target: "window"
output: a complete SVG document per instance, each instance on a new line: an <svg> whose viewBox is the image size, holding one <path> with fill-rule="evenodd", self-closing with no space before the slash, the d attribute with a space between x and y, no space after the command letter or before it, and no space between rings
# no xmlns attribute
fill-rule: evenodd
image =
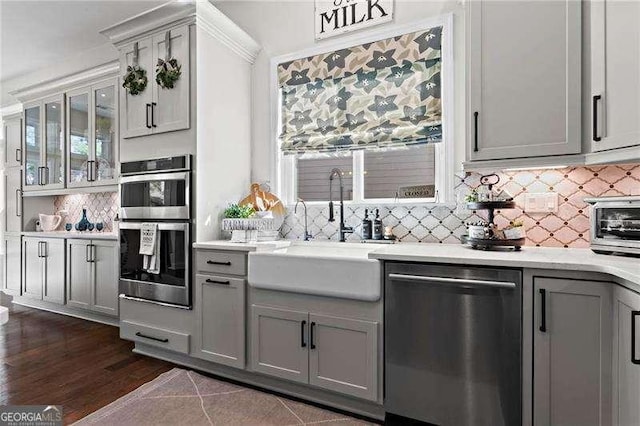
<svg viewBox="0 0 640 426"><path fill-rule="evenodd" d="M279 88L277 103L277 182L279 195L289 204L300 198L309 201L326 202L329 198L329 175L334 168L341 169L345 188L345 199L357 202L446 202L452 199L453 152L451 127L453 62L451 48L451 15L399 28L393 33L376 31L366 40L359 36L357 45L344 40L334 51L308 51L273 59L274 77Z"/></svg>

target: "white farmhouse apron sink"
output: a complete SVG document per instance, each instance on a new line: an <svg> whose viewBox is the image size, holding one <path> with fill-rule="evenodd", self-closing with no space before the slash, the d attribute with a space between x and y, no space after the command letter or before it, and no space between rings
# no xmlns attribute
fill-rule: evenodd
<svg viewBox="0 0 640 426"><path fill-rule="evenodd" d="M289 247L267 252L249 252L248 279L250 287L275 290L368 301L380 300L381 295L381 281L382 267L380 261L368 259L368 254L382 246L375 244L343 243L333 242L296 242Z"/></svg>

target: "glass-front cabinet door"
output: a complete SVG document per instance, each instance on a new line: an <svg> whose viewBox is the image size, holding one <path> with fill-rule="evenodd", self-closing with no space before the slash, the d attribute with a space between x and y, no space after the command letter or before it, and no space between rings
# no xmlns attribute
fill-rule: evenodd
<svg viewBox="0 0 640 426"><path fill-rule="evenodd" d="M117 161L117 82L114 78L91 86L67 92L67 186L71 187L103 185L116 185Z"/></svg>
<svg viewBox="0 0 640 426"><path fill-rule="evenodd" d="M94 142L93 171L92 180L95 185L116 184L117 162L117 98L118 94L115 81L111 81L105 84L93 86L93 93L94 104L93 113L93 138Z"/></svg>
<svg viewBox="0 0 640 426"><path fill-rule="evenodd" d="M35 105L30 107L26 107L24 111L24 138L23 136L24 145L23 152L25 152L25 167L24 174L25 180L24 185L25 189L37 187L40 183L42 158L41 151L41 109L39 105Z"/></svg>
<svg viewBox="0 0 640 426"><path fill-rule="evenodd" d="M67 160L68 166L68 173L67 180L68 187L83 186L88 183L91 152L90 120L91 116L90 111L90 91L87 89L82 89L67 93L67 118L68 140L68 155Z"/></svg>
<svg viewBox="0 0 640 426"><path fill-rule="evenodd" d="M44 130L45 151L44 164L45 185L49 188L64 188L64 162L65 158L64 141L63 112L64 99L62 95L44 102L44 121L45 125Z"/></svg>

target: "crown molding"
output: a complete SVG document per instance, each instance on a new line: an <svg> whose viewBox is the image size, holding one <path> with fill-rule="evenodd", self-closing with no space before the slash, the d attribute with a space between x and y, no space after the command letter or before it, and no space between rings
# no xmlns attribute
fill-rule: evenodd
<svg viewBox="0 0 640 426"><path fill-rule="evenodd" d="M195 21L196 9L196 2L192 1L185 2L185 1L174 0L163 4L122 21L98 32L108 38L114 45L118 47L130 41L143 35L160 29L160 28L181 23L191 23Z"/></svg>
<svg viewBox="0 0 640 426"><path fill-rule="evenodd" d="M247 33L208 1L196 2L196 25L208 34L230 49L248 62L252 64L254 63L262 47Z"/></svg>
<svg viewBox="0 0 640 426"><path fill-rule="evenodd" d="M46 81L10 92L8 93L23 103L29 101L48 96L52 94L58 93L91 83L98 80L117 76L119 71L119 61L112 61L96 67L95 67L76 73Z"/></svg>
<svg viewBox="0 0 640 426"><path fill-rule="evenodd" d="M16 103L4 107L0 109L0 116L2 119L13 118L14 116L17 117L22 115L22 103Z"/></svg>

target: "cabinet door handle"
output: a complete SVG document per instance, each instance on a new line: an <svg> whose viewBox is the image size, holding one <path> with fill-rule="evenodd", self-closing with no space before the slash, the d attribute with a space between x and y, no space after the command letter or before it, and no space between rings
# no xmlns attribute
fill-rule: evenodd
<svg viewBox="0 0 640 426"><path fill-rule="evenodd" d="M478 152L478 120L479 112L475 111L477 112L474 112L474 152Z"/></svg>
<svg viewBox="0 0 640 426"><path fill-rule="evenodd" d="M16 158L15 158L18 163L22 164L22 149L19 148L15 150L16 152L15 151Z"/></svg>
<svg viewBox="0 0 640 426"><path fill-rule="evenodd" d="M16 201L16 215L17 217L21 217L22 216L22 212L21 193L22 192L20 189L16 189L15 193Z"/></svg>
<svg viewBox="0 0 640 426"><path fill-rule="evenodd" d="M302 320L304 321L301 321L301 347L304 348L307 346L305 339L305 330L307 321L306 320Z"/></svg>
<svg viewBox="0 0 640 426"><path fill-rule="evenodd" d="M226 285L230 285L230 281L223 281L208 279L204 280L208 283L217 284Z"/></svg>
<svg viewBox="0 0 640 426"><path fill-rule="evenodd" d="M42 246L40 240L38 243L38 258L41 258L42 256ZM26 243L25 244L26 246Z"/></svg>
<svg viewBox="0 0 640 426"><path fill-rule="evenodd" d="M316 323L315 322L311 322L310 325L310 349L316 349L315 340L314 334L315 330Z"/></svg>
<svg viewBox="0 0 640 426"><path fill-rule="evenodd" d="M159 338L151 336L146 335L140 332L136 332L135 334L137 337L141 337L143 338L152 340L164 343L168 343L170 339L166 338Z"/></svg>
<svg viewBox="0 0 640 426"><path fill-rule="evenodd" d="M86 178L87 182L91 182L91 170L90 166L91 162L89 159L86 164Z"/></svg>
<svg viewBox="0 0 640 426"><path fill-rule="evenodd" d="M47 243L46 241L42 241L42 257L45 258L48 256L48 248Z"/></svg>
<svg viewBox="0 0 640 426"><path fill-rule="evenodd" d="M153 128L157 127L155 123L155 113L154 115L155 107L158 105L154 102L152 102L151 105L151 125Z"/></svg>
<svg viewBox="0 0 640 426"><path fill-rule="evenodd" d="M151 128L149 117L151 106L151 104L147 103L146 106L146 126L148 129L152 129Z"/></svg>
<svg viewBox="0 0 640 426"><path fill-rule="evenodd" d="M49 183L49 168L50 167L47 166L43 167L44 175L44 185L50 184Z"/></svg>
<svg viewBox="0 0 640 426"><path fill-rule="evenodd" d="M592 120L593 132L592 139L597 142L601 141L601 137L599 136L598 125L598 104L601 99L601 95L594 95L592 103L592 111L593 115Z"/></svg>
<svg viewBox="0 0 640 426"><path fill-rule="evenodd" d="M631 361L633 364L640 365L640 358L636 358L635 350L636 342L636 317L640 316L640 311L632 311L631 314Z"/></svg>
<svg viewBox="0 0 640 426"><path fill-rule="evenodd" d="M97 255L96 254L97 250L97 246L94 244L92 244L91 247L92 247L91 250L92 262L95 263Z"/></svg>
<svg viewBox="0 0 640 426"><path fill-rule="evenodd" d="M86 245L86 262L90 263L94 263L95 261L95 247L93 244L90 244Z"/></svg>
<svg viewBox="0 0 640 426"><path fill-rule="evenodd" d="M541 324L539 328L540 332L545 332L547 331L546 324L546 290L544 289L540 289L539 292L541 296Z"/></svg>
<svg viewBox="0 0 640 426"><path fill-rule="evenodd" d="M231 266L231 262L230 261L224 262L217 261L207 260L206 264L214 265Z"/></svg>
<svg viewBox="0 0 640 426"><path fill-rule="evenodd" d="M38 167L37 183L38 185L42 185L42 167Z"/></svg>

